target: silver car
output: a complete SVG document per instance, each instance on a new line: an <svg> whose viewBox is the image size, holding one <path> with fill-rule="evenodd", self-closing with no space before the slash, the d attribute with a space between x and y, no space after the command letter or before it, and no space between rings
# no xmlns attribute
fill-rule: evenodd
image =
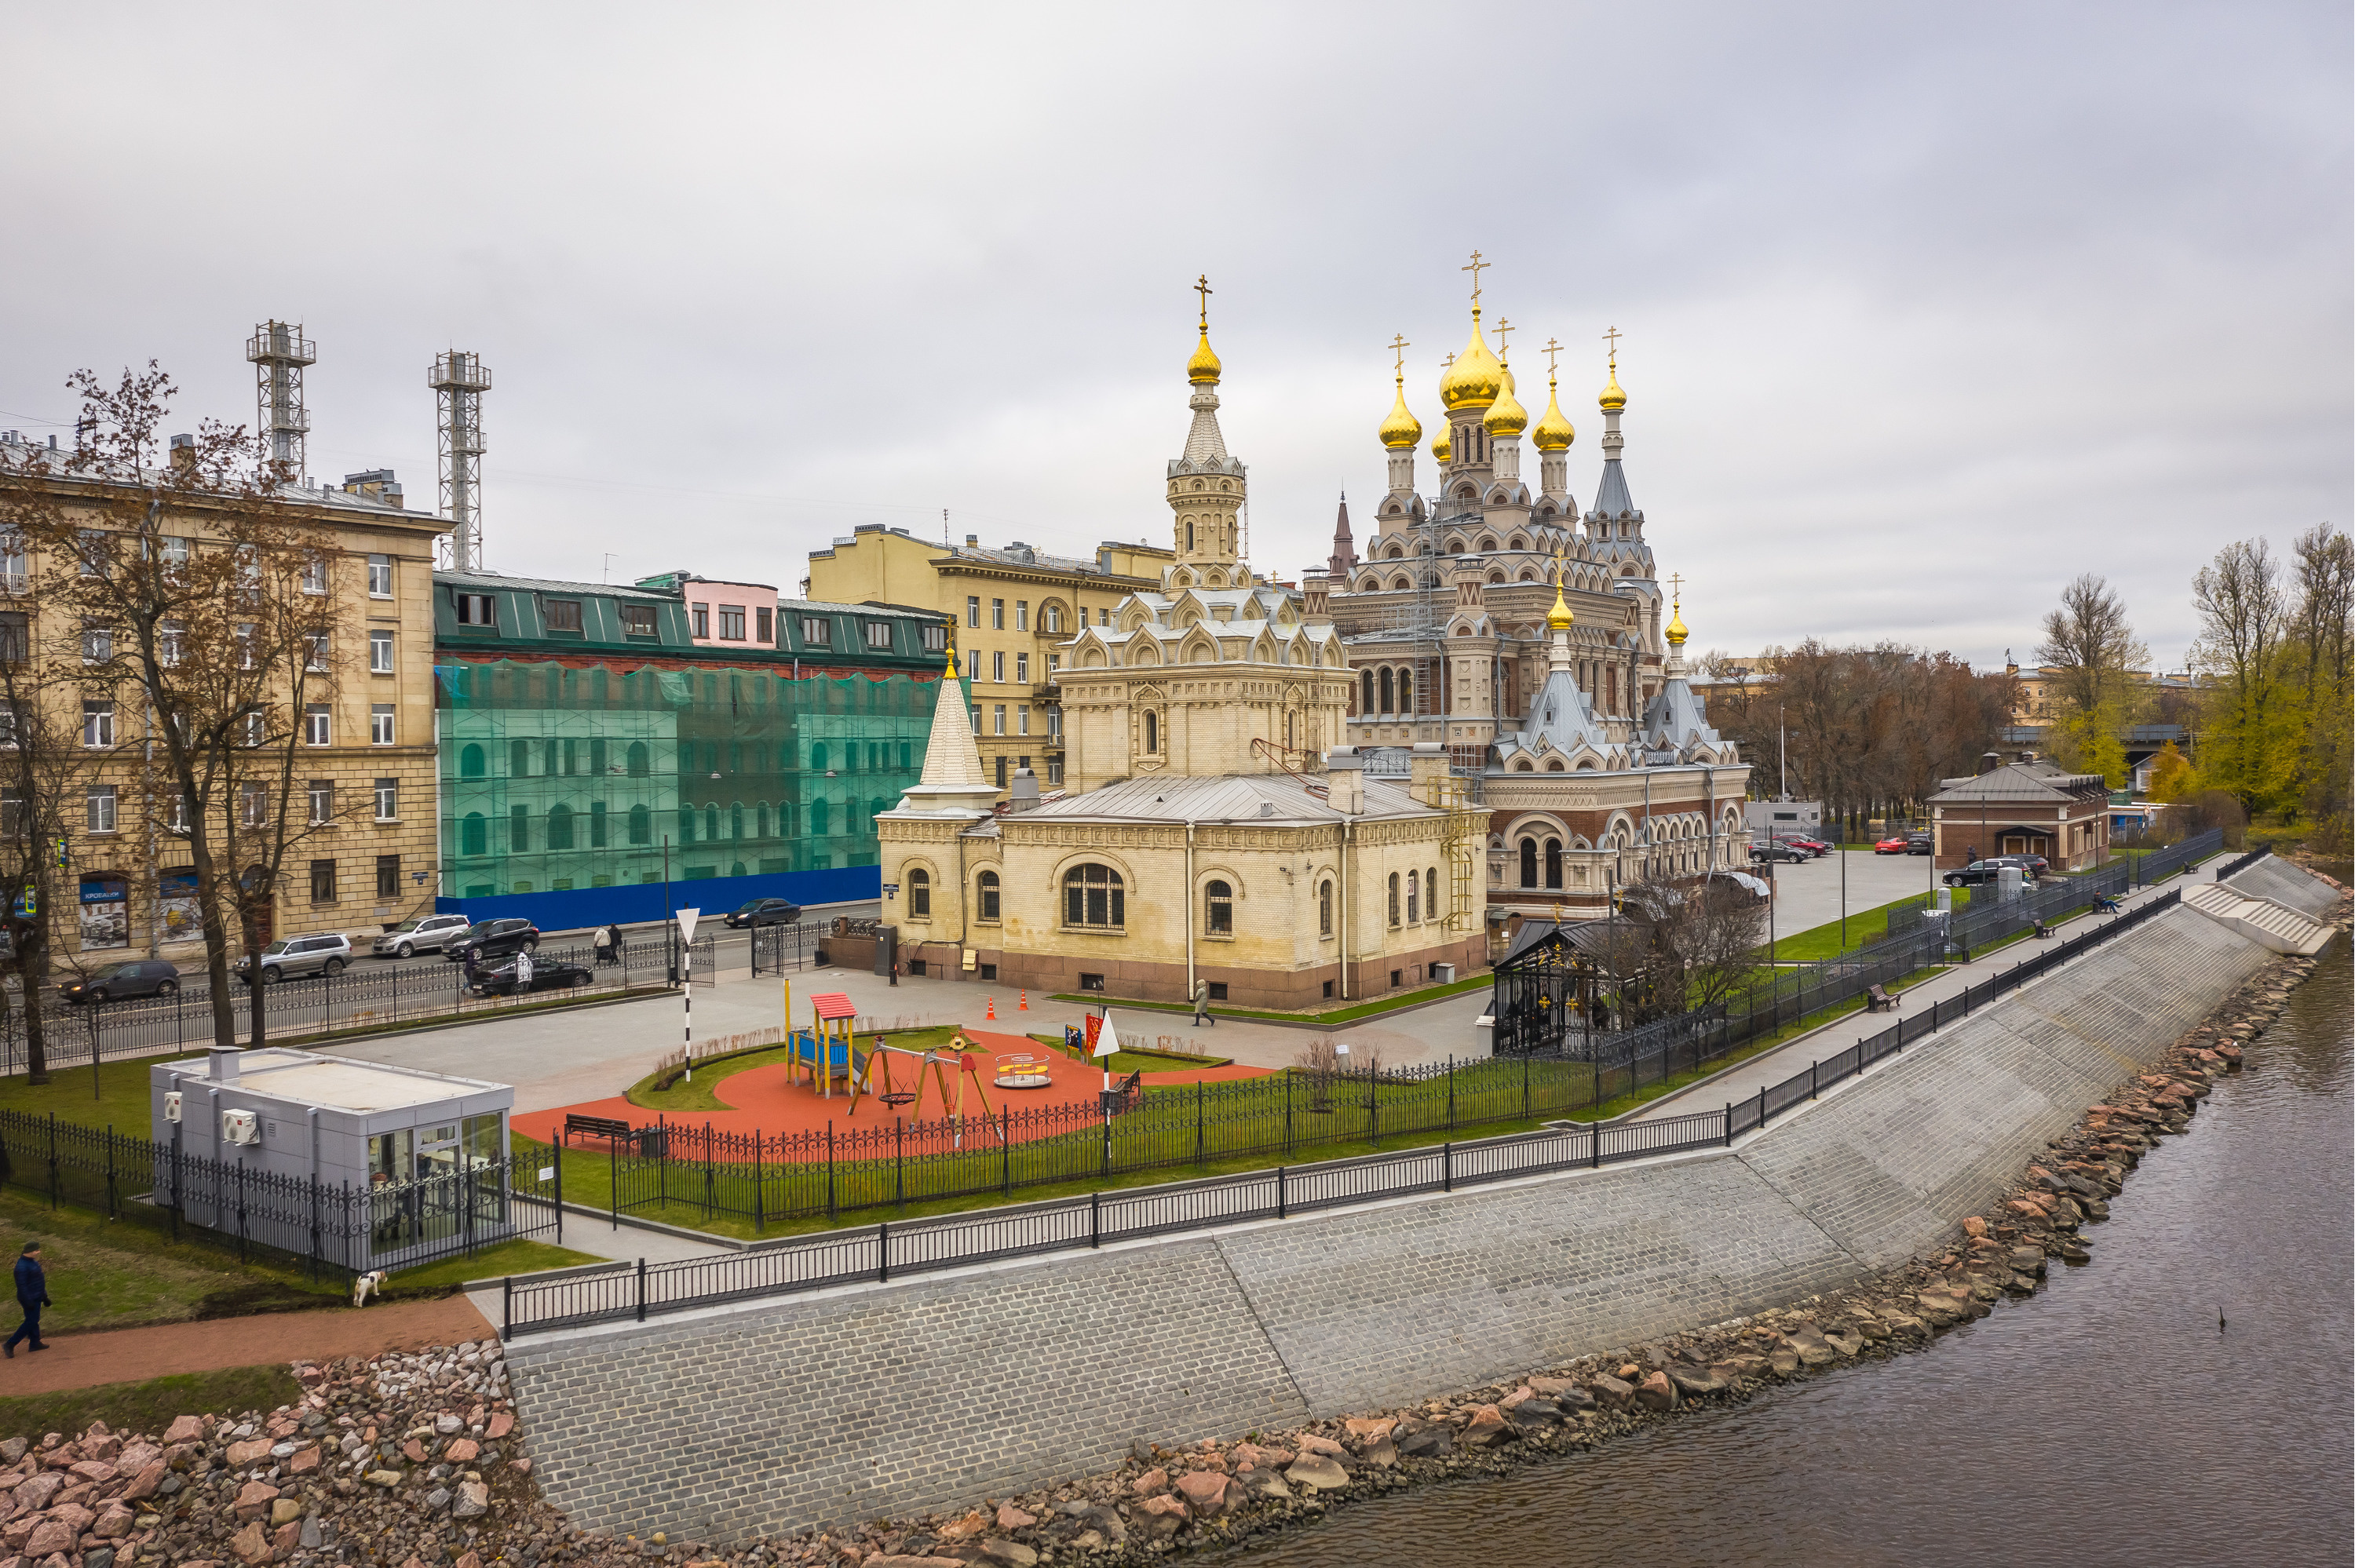
<svg viewBox="0 0 2355 1568"><path fill-rule="evenodd" d="M406 920L375 940L371 950L376 957L407 959L419 950L442 950L448 942L469 928L470 917L460 914L439 914Z"/></svg>
<svg viewBox="0 0 2355 1568"><path fill-rule="evenodd" d="M259 956L250 955L240 959L234 969L240 979L250 984L257 969L262 984L274 984L285 980L319 974L335 975L348 967L353 952L347 938L337 933L293 938L272 942Z"/></svg>

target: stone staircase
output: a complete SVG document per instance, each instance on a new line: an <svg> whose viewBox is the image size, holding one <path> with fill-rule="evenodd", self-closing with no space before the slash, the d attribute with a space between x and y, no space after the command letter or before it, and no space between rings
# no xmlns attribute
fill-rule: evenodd
<svg viewBox="0 0 2355 1568"><path fill-rule="evenodd" d="M2332 927L2286 905L2269 898L2252 897L2228 884L2209 884L2185 891L2182 904L2275 952L2310 957L2318 952L2333 935Z"/></svg>

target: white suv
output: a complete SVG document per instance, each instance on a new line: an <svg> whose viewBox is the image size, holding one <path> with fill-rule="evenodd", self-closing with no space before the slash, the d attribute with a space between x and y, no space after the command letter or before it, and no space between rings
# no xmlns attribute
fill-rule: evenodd
<svg viewBox="0 0 2355 1568"><path fill-rule="evenodd" d="M377 939L371 948L374 956L407 959L419 950L438 950L470 927L470 917L460 914L438 914L404 921Z"/></svg>
<svg viewBox="0 0 2355 1568"><path fill-rule="evenodd" d="M250 984L257 969L262 984L274 984L283 980L317 974L335 975L347 967L353 952L347 938L339 934L325 934L272 941L258 957L250 955L240 959L235 969L240 979Z"/></svg>

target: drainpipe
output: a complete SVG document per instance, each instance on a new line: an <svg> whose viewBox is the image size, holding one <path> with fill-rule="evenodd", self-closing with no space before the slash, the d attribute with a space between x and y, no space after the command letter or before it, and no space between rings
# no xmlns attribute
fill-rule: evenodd
<svg viewBox="0 0 2355 1568"><path fill-rule="evenodd" d="M1348 870L1350 859L1349 853L1353 837L1354 819L1345 816L1342 821L1343 837L1339 859L1341 901L1339 939L1339 987L1341 1000L1349 1000L1348 967L1350 957L1351 910Z"/></svg>
<svg viewBox="0 0 2355 1568"><path fill-rule="evenodd" d="M321 1163L321 1129L319 1107L306 1107L306 1117L311 1136L310 1174L314 1181L319 1177Z"/></svg>
<svg viewBox="0 0 2355 1568"><path fill-rule="evenodd" d="M1192 1002L1196 980L1196 955L1195 934L1192 923L1195 867L1196 821L1189 819L1185 822L1186 832L1185 878L1186 884L1186 1000Z"/></svg>

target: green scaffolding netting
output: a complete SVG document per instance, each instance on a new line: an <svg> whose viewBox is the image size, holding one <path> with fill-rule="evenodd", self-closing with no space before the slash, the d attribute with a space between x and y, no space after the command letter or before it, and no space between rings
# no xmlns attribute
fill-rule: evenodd
<svg viewBox="0 0 2355 1568"><path fill-rule="evenodd" d="M905 674L792 677L741 668L667 670L524 660L437 664L438 746L445 896L475 897L665 881L689 880L877 864L876 813L891 809L920 775L937 685Z"/></svg>

